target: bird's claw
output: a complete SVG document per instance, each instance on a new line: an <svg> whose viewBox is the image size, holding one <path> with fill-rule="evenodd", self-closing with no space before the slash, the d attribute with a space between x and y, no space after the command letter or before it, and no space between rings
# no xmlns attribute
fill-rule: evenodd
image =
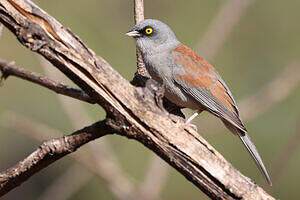
<svg viewBox="0 0 300 200"><path fill-rule="evenodd" d="M191 127L194 131L199 132L197 130L197 126L193 124L189 123L188 124L186 123L185 122L184 127L186 130L189 130Z"/></svg>

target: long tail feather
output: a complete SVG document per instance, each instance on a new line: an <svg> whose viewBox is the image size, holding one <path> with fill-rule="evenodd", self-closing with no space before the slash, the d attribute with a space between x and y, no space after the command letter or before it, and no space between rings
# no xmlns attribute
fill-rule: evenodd
<svg viewBox="0 0 300 200"><path fill-rule="evenodd" d="M239 134L239 136L244 145L248 151L251 155L256 164L266 179L270 186L272 185L272 183L269 175L265 166L264 165L262 160L254 144L251 140L248 134L246 133L242 133L244 134Z"/></svg>

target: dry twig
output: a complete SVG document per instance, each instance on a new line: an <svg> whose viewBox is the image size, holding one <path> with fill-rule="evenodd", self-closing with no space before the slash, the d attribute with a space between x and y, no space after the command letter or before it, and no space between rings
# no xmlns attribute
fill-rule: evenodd
<svg viewBox="0 0 300 200"><path fill-rule="evenodd" d="M134 187L132 183L133 178L130 178L123 173L118 166L114 157L110 156L109 152L105 151L102 146L96 146L91 143L85 146L84 152L80 151L75 154L70 154L71 157L84 166L96 174L107 182L109 189L115 197L119 199L124 200L128 199L132 194ZM5 112L2 117L3 119L3 127L14 130L25 135L33 138L39 141L49 140L49 138L55 138L59 137L63 134L59 131L53 129L44 124L35 121L29 118L13 112Z"/></svg>
<svg viewBox="0 0 300 200"><path fill-rule="evenodd" d="M11 190L25 181L34 174L46 167L57 160L75 151L80 147L88 142L105 135L113 133L111 127L107 126L105 121L102 121L85 128L77 131L69 135L64 136L59 138L49 140L44 142L31 154L26 158L14 166L0 173L0 196L2 196Z"/></svg>
<svg viewBox="0 0 300 200"><path fill-rule="evenodd" d="M144 20L144 1L142 0L133 0L134 2L134 20L135 24L139 23L140 21ZM139 48L136 48L137 62L137 74L147 77L149 77L149 75L146 69L145 70L145 65L144 65L141 53L138 49Z"/></svg>
<svg viewBox="0 0 300 200"><path fill-rule="evenodd" d="M1 59L0 60L0 71L2 72L2 76L1 79L5 79L10 76L15 76L34 83L47 88L57 93L57 94L61 94L67 96L93 104L96 102L88 96L84 91L77 89L73 88L62 83L56 82L46 77L34 72L32 72L23 68L17 66L12 62L8 62Z"/></svg>

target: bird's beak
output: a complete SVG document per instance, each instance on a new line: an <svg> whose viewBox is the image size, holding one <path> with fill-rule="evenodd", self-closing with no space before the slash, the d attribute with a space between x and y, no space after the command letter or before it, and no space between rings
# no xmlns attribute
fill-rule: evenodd
<svg viewBox="0 0 300 200"><path fill-rule="evenodd" d="M140 36L140 33L137 31L133 30L126 33L127 36L135 38Z"/></svg>

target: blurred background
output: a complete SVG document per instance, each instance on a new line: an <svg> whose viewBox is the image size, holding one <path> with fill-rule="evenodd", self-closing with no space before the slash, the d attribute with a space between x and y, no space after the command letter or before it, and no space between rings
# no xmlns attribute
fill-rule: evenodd
<svg viewBox="0 0 300 200"><path fill-rule="evenodd" d="M191 0L187 1L175 0L145 0L145 17L159 19L169 24L181 41L194 49L215 66L227 83L236 99L248 130L271 174L273 187L268 186L248 154L237 139L216 118L206 113L201 114L194 122L198 127L198 132L205 138L229 161L244 174L249 177L278 199L299 199L300 135L300 86L300 38L299 13L300 1L296 0L283 1L279 0ZM114 135L99 139L80 149L71 156L63 158L40 172L2 198L6 200L19 199L59 199L63 200L96 199L208 199L204 194L177 172L139 143L120 136ZM3 170L13 165L34 151L42 141L70 133L105 117L105 113L100 107L57 95L51 91L15 77L9 77L0 88L0 169ZM115 0L91 0L87 1L59 0L54 1L36 0L34 2L79 36L88 46L105 59L126 79L131 80L136 69L135 45L133 40L123 34L133 27L133 1ZM23 47L5 27L0 38L0 57L8 61L15 61L17 65L66 83L73 86L62 74L36 54ZM186 115L192 114L187 110Z"/></svg>

